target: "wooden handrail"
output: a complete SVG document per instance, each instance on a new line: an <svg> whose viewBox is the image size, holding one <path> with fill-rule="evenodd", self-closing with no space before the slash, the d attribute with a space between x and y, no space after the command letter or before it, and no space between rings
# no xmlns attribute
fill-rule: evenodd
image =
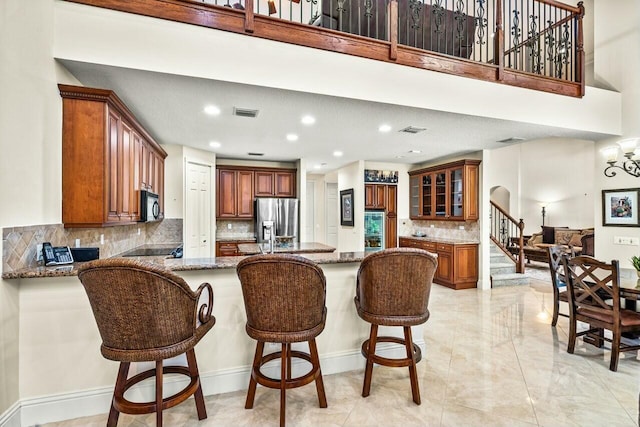
<svg viewBox="0 0 640 427"><path fill-rule="evenodd" d="M545 4L562 9L568 11L569 11L575 14L579 14L580 12L580 6L575 7L570 5L565 4L555 0L536 0L537 2ZM579 4L582 3L581 1Z"/></svg>
<svg viewBox="0 0 640 427"><path fill-rule="evenodd" d="M507 220L517 228L518 248L518 255L514 256L509 250L509 248L504 246L504 242L500 241L497 237L492 234L490 236L491 240L516 264L516 273L524 273L524 238L523 234L525 225L522 219L517 220L510 215L505 210L492 201L490 203L491 207L498 211L501 215L501 219Z"/></svg>
<svg viewBox="0 0 640 427"><path fill-rule="evenodd" d="M567 22L571 21L576 15L570 15L539 32L537 36L538 38L548 32ZM505 56L516 51L517 50L526 45L529 41L534 39L536 37L530 37L508 50L504 52Z"/></svg>

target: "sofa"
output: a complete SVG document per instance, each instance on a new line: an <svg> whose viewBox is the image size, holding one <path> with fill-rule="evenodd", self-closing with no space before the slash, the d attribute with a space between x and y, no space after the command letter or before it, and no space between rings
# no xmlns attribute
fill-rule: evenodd
<svg viewBox="0 0 640 427"><path fill-rule="evenodd" d="M524 255L528 262L533 261L548 262L547 254L549 246L564 245L569 251L571 248L576 255L594 255L594 228L574 229L566 227L557 227L543 226L541 231L533 234L527 239L523 248ZM511 248L512 252L518 248Z"/></svg>

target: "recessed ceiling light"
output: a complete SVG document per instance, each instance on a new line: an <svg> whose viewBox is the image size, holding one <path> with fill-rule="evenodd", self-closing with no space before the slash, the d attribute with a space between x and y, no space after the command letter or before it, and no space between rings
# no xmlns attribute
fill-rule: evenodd
<svg viewBox="0 0 640 427"><path fill-rule="evenodd" d="M421 152L421 150L410 150L409 153L414 154L420 154Z"/></svg>
<svg viewBox="0 0 640 427"><path fill-rule="evenodd" d="M334 151L333 154L335 157L341 157L343 154L343 152L341 151Z"/></svg>
<svg viewBox="0 0 640 427"><path fill-rule="evenodd" d="M218 107L213 105L209 105L204 108L204 112L210 115L215 116L219 115L221 111Z"/></svg>
<svg viewBox="0 0 640 427"><path fill-rule="evenodd" d="M390 125L386 124L383 124L378 127L379 132L388 132L392 129Z"/></svg>
<svg viewBox="0 0 640 427"><path fill-rule="evenodd" d="M307 115L306 115L302 117L301 122L306 125L310 125L314 124L316 120L313 116Z"/></svg>
<svg viewBox="0 0 640 427"><path fill-rule="evenodd" d="M298 140L298 135L294 134L287 134L286 137L287 140L293 142Z"/></svg>
<svg viewBox="0 0 640 427"><path fill-rule="evenodd" d="M209 143L210 147L216 148L220 148L221 147L221 143L216 141L212 141Z"/></svg>
<svg viewBox="0 0 640 427"><path fill-rule="evenodd" d="M312 168L317 169L321 169L322 166L319 164L317 164Z"/></svg>

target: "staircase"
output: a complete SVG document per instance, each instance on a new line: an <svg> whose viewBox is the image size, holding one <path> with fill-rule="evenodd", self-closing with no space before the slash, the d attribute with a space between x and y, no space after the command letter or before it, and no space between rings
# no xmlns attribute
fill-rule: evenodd
<svg viewBox="0 0 640 427"><path fill-rule="evenodd" d="M528 286L530 282L529 277L525 276L524 274L516 273L516 266L512 260L507 257L504 253L495 243L491 242L490 245L490 268L492 288L504 286L523 285Z"/></svg>

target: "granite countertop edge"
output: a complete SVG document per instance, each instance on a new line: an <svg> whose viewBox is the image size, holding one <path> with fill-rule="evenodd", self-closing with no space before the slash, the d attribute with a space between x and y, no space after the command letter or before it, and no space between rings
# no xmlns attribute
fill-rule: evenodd
<svg viewBox="0 0 640 427"><path fill-rule="evenodd" d="M456 245L457 244L477 244L481 243L477 240L471 239L455 239L438 237L424 236L403 235L398 237L400 238L409 239L421 241L425 241L437 243L443 243Z"/></svg>
<svg viewBox="0 0 640 427"><path fill-rule="evenodd" d="M157 257L130 257L127 259L134 259L161 265L169 270L178 272L183 271L199 271L225 269L234 269L240 261L247 256L235 256L233 257L197 258L181 258L177 259L173 258ZM79 262L66 266L48 267L40 266L9 272L5 272L1 275L3 280L20 279L47 278L77 276L79 267L84 263ZM312 253L298 254L319 264L332 264L361 262L366 255L364 252L356 252L328 253Z"/></svg>

